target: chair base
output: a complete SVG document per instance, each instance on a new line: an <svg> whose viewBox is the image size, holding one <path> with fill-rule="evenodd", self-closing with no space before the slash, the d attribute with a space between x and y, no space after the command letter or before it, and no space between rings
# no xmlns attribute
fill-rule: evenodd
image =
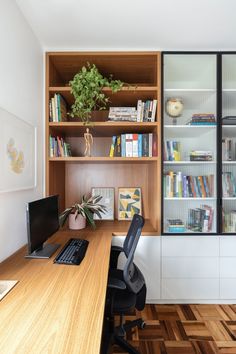
<svg viewBox="0 0 236 354"><path fill-rule="evenodd" d="M104 341L101 352L102 354L106 354L110 353L110 349L113 344L117 344L119 346L127 352L131 354L139 354L141 353L124 339L126 332L135 327L142 329L145 327L145 323L141 318L122 324L121 322L121 325L114 328L114 326L112 332L110 330L110 336L106 331L106 339L104 336ZM113 319L107 319L106 329L111 328L114 323Z"/></svg>

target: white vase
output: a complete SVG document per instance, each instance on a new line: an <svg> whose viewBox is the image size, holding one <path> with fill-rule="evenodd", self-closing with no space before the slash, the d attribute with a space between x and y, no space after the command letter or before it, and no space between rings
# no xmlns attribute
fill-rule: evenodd
<svg viewBox="0 0 236 354"><path fill-rule="evenodd" d="M84 229L86 226L86 218L84 218L81 214L77 215L77 218L75 218L75 214L70 214L69 217L69 229L76 230Z"/></svg>

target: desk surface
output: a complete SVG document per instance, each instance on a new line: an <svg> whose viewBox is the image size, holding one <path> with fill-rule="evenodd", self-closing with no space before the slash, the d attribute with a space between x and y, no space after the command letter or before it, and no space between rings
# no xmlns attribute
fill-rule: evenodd
<svg viewBox="0 0 236 354"><path fill-rule="evenodd" d="M59 243L63 244L71 237L87 238L90 242L85 258L79 266L74 266L53 264L53 260L58 251L49 259L24 259L25 249L19 251L0 265L0 280L19 280L19 282L4 299L0 301L0 354L20 353L24 354L29 353L57 354L61 353L92 354L98 354L100 348L108 268L112 234L110 231L93 231L69 232L63 231L56 234L50 239L50 243Z"/></svg>

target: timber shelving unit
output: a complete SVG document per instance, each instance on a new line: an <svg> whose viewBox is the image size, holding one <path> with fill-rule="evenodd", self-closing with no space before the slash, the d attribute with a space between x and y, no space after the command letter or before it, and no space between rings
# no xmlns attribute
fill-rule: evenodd
<svg viewBox="0 0 236 354"><path fill-rule="evenodd" d="M142 187L142 203L143 215L146 221L143 235L159 235L161 222L161 90L161 57L160 52L51 52L46 54L46 118L46 195L59 194L60 198L60 211L81 199L82 195L91 193L91 187L115 187L115 218L117 218L117 209L118 187ZM87 62L95 64L103 75L109 77L111 73L114 79L120 79L129 85L117 93L112 93L110 89L103 89L110 100L109 106L136 106L139 99L143 101L157 99L157 110L155 122L115 122L107 121L108 111L95 111L92 116L93 124L90 129L94 139L92 157L83 157L85 127L79 119L68 118L68 122L49 122L49 100L56 93L60 93L65 99L70 107L73 103L73 98L68 83L73 77ZM151 157L109 157L109 151L113 135L118 135L124 133L154 133L157 137L157 156ZM56 136L62 136L71 145L72 157L49 157L49 135ZM116 221L103 221L97 222L98 228L107 228L119 235L127 231L129 222Z"/></svg>

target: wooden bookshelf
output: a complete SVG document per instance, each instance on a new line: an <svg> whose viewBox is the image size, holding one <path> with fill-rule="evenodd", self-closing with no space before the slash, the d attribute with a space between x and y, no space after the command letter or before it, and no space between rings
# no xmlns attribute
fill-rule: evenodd
<svg viewBox="0 0 236 354"><path fill-rule="evenodd" d="M92 187L115 187L115 217L117 217L117 209L118 187L142 187L142 208L146 223L144 235L160 235L161 217L161 75L161 56L159 52L51 52L46 54L46 195L60 194L60 209L62 210L81 198L85 194L89 194ZM111 73L114 79L119 79L126 83L120 92L114 93L108 88L104 88L104 91L109 98L111 106L136 106L139 99L143 101L158 99L156 118L156 122L115 122L107 121L108 111L97 111L92 114L92 124L90 130L94 138L94 151L92 157L83 157L84 141L83 135L86 128L78 118L70 118L65 122L49 122L49 100L56 93L61 93L70 107L73 103L73 96L68 85L75 75L88 62L96 65L101 73L109 78ZM125 134L126 133L154 133L157 137L157 143L158 155L153 157L109 157L109 149L113 135ZM49 157L49 135L62 137L69 142L72 148L72 157ZM128 223L116 220L110 223L103 221L97 223L99 228L108 227L113 231L121 234L126 232Z"/></svg>

